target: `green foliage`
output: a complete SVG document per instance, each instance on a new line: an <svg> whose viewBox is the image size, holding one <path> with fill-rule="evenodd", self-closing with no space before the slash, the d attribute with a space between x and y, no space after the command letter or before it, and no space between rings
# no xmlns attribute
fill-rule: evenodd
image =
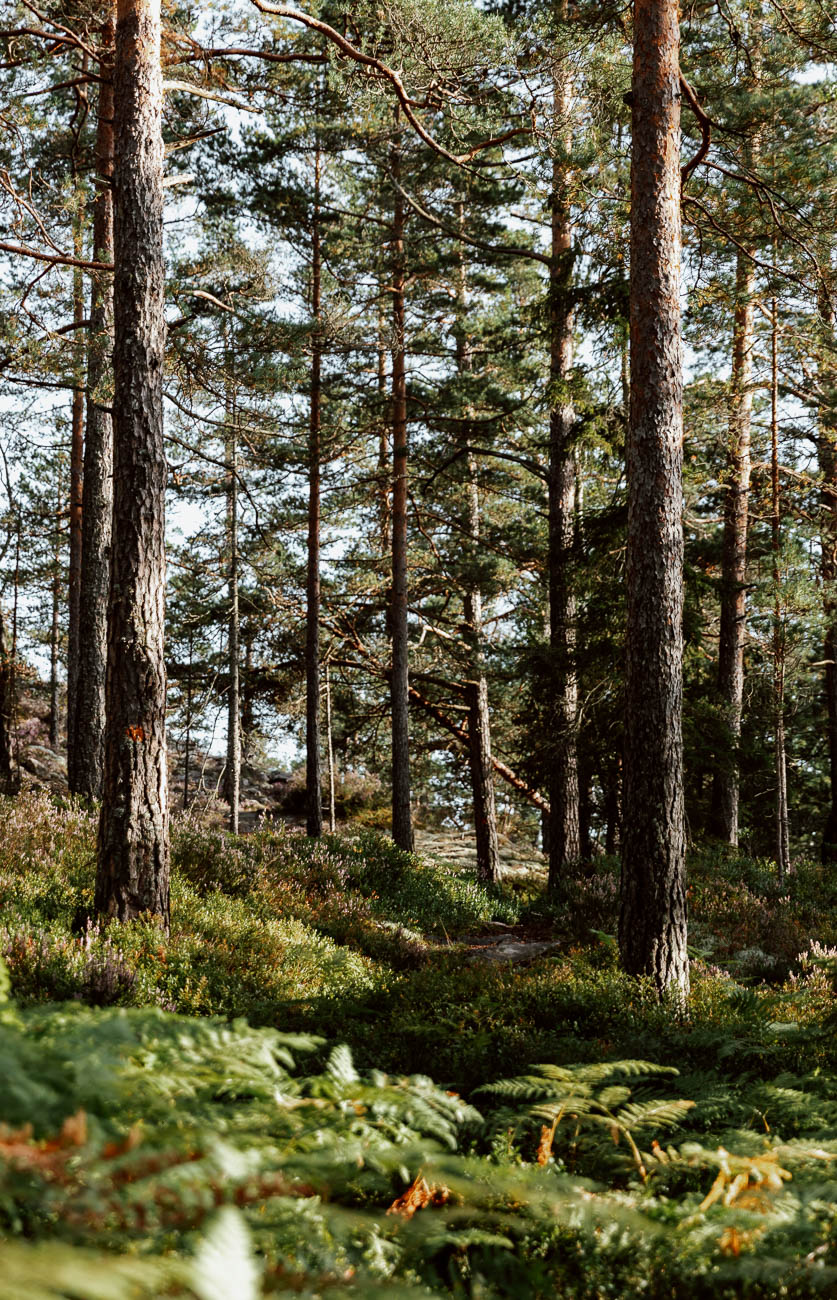
<svg viewBox="0 0 837 1300"><path fill-rule="evenodd" d="M610 924L615 863L569 877L548 906L531 881L495 895L450 869L401 852L377 836L307 840L272 830L237 839L187 822L177 829L172 933L146 920L116 929L89 924L93 820L80 809L35 801L4 805L6 834L0 847L3 941L14 998L0 1009L0 1265L7 1293L61 1297L183 1296L214 1300L234 1283L241 1295L300 1294L618 1297L761 1297L826 1295L835 1283L834 1161L837 1156L837 1055L832 1044L834 889L819 867L801 864L779 894L768 866L709 853L693 859L690 884L696 949L688 1021L659 1006L650 988L617 970ZM477 960L469 940L496 919L517 919L561 946L528 965ZM763 944L765 956L786 953L801 943L789 976L765 985L744 971L738 943Z"/></svg>

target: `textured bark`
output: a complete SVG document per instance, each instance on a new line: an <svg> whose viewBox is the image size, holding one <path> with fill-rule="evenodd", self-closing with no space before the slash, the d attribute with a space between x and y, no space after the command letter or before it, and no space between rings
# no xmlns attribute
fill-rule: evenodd
<svg viewBox="0 0 837 1300"><path fill-rule="evenodd" d="M377 382L380 417L378 457L379 492L378 499L378 522L380 545L380 563L382 572L386 573L391 550L390 522L391 518L391 486L389 434L391 422L391 401L387 396L386 349L383 308L380 308L378 323L377 354Z"/></svg>
<svg viewBox="0 0 837 1300"><path fill-rule="evenodd" d="M821 293L819 307L822 336L822 358L819 368L820 389L818 452L822 486L821 541L824 619L825 625L824 650L825 669L824 678L829 764L830 801L820 854L824 863L837 863L837 600L835 593L837 586L837 368L834 361L835 323L830 296Z"/></svg>
<svg viewBox="0 0 837 1300"><path fill-rule="evenodd" d="M777 303L774 297L772 304L771 353L771 514L772 572L774 595L773 626L773 700L774 722L774 760L776 783L775 822L775 857L779 882L783 881L790 865L784 708L785 661L784 624L781 594L781 500L779 466L778 425L778 322Z"/></svg>
<svg viewBox="0 0 837 1300"><path fill-rule="evenodd" d="M62 476L59 463L57 502L56 501L56 525L53 556L52 602L50 636L50 698L49 737L50 745L56 748L59 742L60 718L60 695L58 671L59 663L60 628L61 562L61 547L60 520L64 505Z"/></svg>
<svg viewBox="0 0 837 1300"><path fill-rule="evenodd" d="M390 624L392 651L391 690L392 738L392 835L397 846L412 851L413 837L410 796L408 612L407 573L407 522L408 444L405 359L405 291L404 206L400 191L395 188L393 201L392 246L393 337L392 344L392 430L393 476L391 533L392 539L392 569L390 611ZM396 146L391 155L392 172L396 182L400 182L400 154Z"/></svg>
<svg viewBox="0 0 837 1300"><path fill-rule="evenodd" d="M727 735L728 757L714 774L712 800L712 832L729 845L738 845L739 795L739 769L737 753L741 731L744 678L744 652L746 621L746 574L749 496L751 467L752 359L754 340L754 273L751 259L743 251L738 253L732 354L730 411L724 483L724 517L718 674L718 687Z"/></svg>
<svg viewBox="0 0 837 1300"><path fill-rule="evenodd" d="M164 307L162 85L160 58L161 17L159 0L118 0L116 25L114 145L114 521L108 627L105 758L95 902L98 911L124 920L149 912L169 922L169 858L165 716L164 602L165 586L164 517L166 479L162 393L165 335Z"/></svg>
<svg viewBox="0 0 837 1300"><path fill-rule="evenodd" d="M67 669L67 728L68 778L70 789L74 789L73 768L76 752L76 727L80 657L80 614L82 551L82 518L84 435L84 392L81 385L84 365L84 348L82 324L84 317L83 277L78 269L74 274L73 301L74 332L76 355L76 388L73 394L71 421L69 524L68 623ZM75 257L83 257L82 225L78 221L74 241Z"/></svg>
<svg viewBox="0 0 837 1300"><path fill-rule="evenodd" d="M557 150L553 163L551 205L552 244L549 291L551 405L548 480L548 547L549 629L553 683L553 749L550 773L549 889L554 891L566 866L580 859L579 788L577 749L578 688L576 670L576 607L571 578L574 535L576 478L573 444L574 410L567 388L573 364L572 245L573 235L566 155L572 146L568 126L572 80L563 68L554 85L554 119L557 129ZM560 17L567 17L565 3Z"/></svg>
<svg viewBox="0 0 837 1300"><path fill-rule="evenodd" d="M107 657L107 615L110 584L110 562L113 504L113 431L110 411L113 321L113 278L104 274L92 281L88 357L86 431L84 450L81 577L79 592L79 646L76 694L77 708L70 736L71 758L69 769L70 789L89 798L101 798L104 761L105 693ZM115 25L113 12L103 27L96 143L96 192L93 217L94 260L105 262L113 261L113 199L111 187L114 149L112 61Z"/></svg>
<svg viewBox="0 0 837 1300"><path fill-rule="evenodd" d="M676 0L636 0L632 92L631 327L630 424L628 446L627 625L626 732L623 847L619 941L623 966L631 974L651 976L658 991L682 1002L688 992L682 754L682 352L680 330L679 24Z"/></svg>
<svg viewBox="0 0 837 1300"><path fill-rule="evenodd" d="M308 453L309 485L307 557L306 618L306 829L309 837L319 837L323 831L320 721L320 598L321 448L321 348L320 325L321 303L321 257L319 204L320 182L320 154L318 146L315 152L314 208L312 230L312 286L311 307L313 326L311 345L310 411Z"/></svg>
<svg viewBox="0 0 837 1300"><path fill-rule="evenodd" d="M229 682L227 694L227 729L226 796L229 807L229 830L237 835L239 828L241 762L240 681L239 555L238 550L238 461L235 423L236 417L233 404L228 402L227 421L227 495L228 573L228 664Z"/></svg>

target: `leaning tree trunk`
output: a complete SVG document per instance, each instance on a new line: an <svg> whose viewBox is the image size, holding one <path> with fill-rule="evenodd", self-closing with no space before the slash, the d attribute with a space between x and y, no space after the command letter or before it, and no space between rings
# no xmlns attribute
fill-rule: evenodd
<svg viewBox="0 0 837 1300"><path fill-rule="evenodd" d="M829 294L820 293L819 312L822 335L822 357L819 369L820 395L818 417L819 426L818 443L819 468L822 478L822 510L821 543L823 592L825 677L824 686L826 709L830 788L829 809L823 836L821 854L823 863L837 863L837 598L834 591L837 586L837 369L834 358L835 338L832 298Z"/></svg>
<svg viewBox="0 0 837 1300"><path fill-rule="evenodd" d="M636 0L632 92L632 173L630 299L631 358L630 390L631 412L627 457L628 476L626 737L622 875L619 939L622 964L629 973L651 976L660 996L667 993L682 1004L688 992L682 749L682 563L682 354L680 328L679 22L677 0Z"/></svg>
<svg viewBox="0 0 837 1300"><path fill-rule="evenodd" d="M718 688L724 715L728 752L725 763L714 773L711 822L713 833L729 845L737 846L739 833L739 766L737 753L741 731L744 678L744 653L746 618L746 573L750 476L751 469L752 357L754 341L754 318L753 295L755 277L751 258L741 250L737 263L731 375L731 394L724 490L724 514L718 678Z"/></svg>
<svg viewBox="0 0 837 1300"><path fill-rule="evenodd" d="M112 567L109 607L104 784L99 834L95 904L98 911L124 920L149 912L168 922L170 861L168 826L165 714L164 604L165 580L164 522L166 475L163 430L164 303L162 85L160 54L161 24L160 0L118 0L114 81L114 495Z"/></svg>
<svg viewBox="0 0 837 1300"><path fill-rule="evenodd" d="M398 847L412 851L413 837L410 796L407 561L407 459L408 451L405 352L405 291L404 206L400 189L396 188L394 194L392 237L393 340L392 345L392 431L393 477L391 533L392 541L392 571L390 609L390 621L392 652L391 685L392 740L392 836ZM391 155L392 172L397 185L400 181L400 154L396 144Z"/></svg>
<svg viewBox="0 0 837 1300"><path fill-rule="evenodd" d="M105 688L107 657L107 614L109 593L113 503L113 434L110 385L113 330L113 286L110 274L101 274L92 280L88 357L86 431L84 450L81 577L79 591L79 648L75 714L69 742L73 752L69 773L71 790L92 799L101 798L104 762ZM112 67L115 24L112 12L103 26L96 141L96 193L93 218L94 259L104 262L113 261L113 205L114 103Z"/></svg>
<svg viewBox="0 0 837 1300"><path fill-rule="evenodd" d="M574 536L576 474L572 441L575 415L568 385L572 369L574 316L572 300L573 238L567 157L572 143L568 125L572 82L563 69L554 86L554 119L557 130L552 178L552 247L549 278L550 364L551 403L548 484L548 547L549 625L553 703L554 746L550 768L549 890L556 889L566 866L580 859L579 790L577 747L578 691L576 669L576 607L571 577ZM566 17L566 4L562 4L562 17Z"/></svg>
<svg viewBox="0 0 837 1300"><path fill-rule="evenodd" d="M321 590L320 562L321 488L321 349L320 325L321 305L321 257L319 204L320 194L320 152L318 141L315 151L314 201L312 231L312 317L309 440L308 447L309 481L305 664L306 668L306 829L309 837L319 837L323 832L320 715L320 612Z"/></svg>

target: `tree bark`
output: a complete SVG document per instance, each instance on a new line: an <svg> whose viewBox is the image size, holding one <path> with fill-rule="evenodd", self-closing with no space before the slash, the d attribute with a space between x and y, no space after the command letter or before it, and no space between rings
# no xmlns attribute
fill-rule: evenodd
<svg viewBox="0 0 837 1300"><path fill-rule="evenodd" d="M392 836L399 848L413 851L413 835L410 795L408 612L407 573L407 468L408 446L405 355L405 290L404 205L400 190L395 188L393 200L392 246L393 338L392 345L392 429L393 475L391 532L392 540L392 567L390 613L392 657L391 682L392 744ZM391 151L392 173L396 183L400 183L400 152L397 143Z"/></svg>
<svg viewBox="0 0 837 1300"><path fill-rule="evenodd" d="M790 865L786 754L784 720L785 660L784 624L781 594L781 500L779 467L778 424L778 317L776 298L772 300L771 321L771 517L772 571L774 598L773 623L773 681L774 751L776 786L775 819L775 857L779 882L783 881Z"/></svg>
<svg viewBox="0 0 837 1300"><path fill-rule="evenodd" d="M67 682L67 735L68 781L71 790L76 789L73 770L76 760L76 727L80 665L80 613L82 562L83 463L84 459L84 391L83 387L84 347L82 324L84 317L83 276L79 269L74 272L73 291L73 311L76 360L76 387L73 393L71 420L69 531ZM82 226L79 219L74 234L74 254L80 259L83 254Z"/></svg>
<svg viewBox="0 0 837 1300"><path fill-rule="evenodd" d="M482 592L475 583L466 590L464 605L465 621L470 648L469 679L466 690L468 709L468 745L477 855L477 876L486 883L495 884L500 880L501 873L491 750L490 719L483 639L482 612ZM475 459L469 454L469 536L476 549L479 543L480 529L480 511Z"/></svg>
<svg viewBox="0 0 837 1300"><path fill-rule="evenodd" d="M688 993L682 750L682 563L682 352L680 332L680 147L679 30L677 0L636 0L632 92L632 181L630 293L631 362L630 387L631 413L628 445L627 624L625 799L619 940L622 964L629 973L651 977L659 993L683 1003Z"/></svg>
<svg viewBox="0 0 837 1300"><path fill-rule="evenodd" d="M6 632L6 623L2 608L0 608L0 788L7 793L12 789L12 752L11 661Z"/></svg>
<svg viewBox="0 0 837 1300"><path fill-rule="evenodd" d="M182 806L184 811L188 810L189 796L191 745L192 711L192 681L193 659L193 633L190 628L189 641L189 656L186 689L185 749L184 758L184 772Z"/></svg>
<svg viewBox="0 0 837 1300"><path fill-rule="evenodd" d="M53 557L52 602L50 636L50 695L49 740L51 747L56 748L59 742L60 720L60 695L58 669L59 665L61 576L61 546L60 519L64 507L63 494L63 477L59 461L57 481L57 493Z"/></svg>
<svg viewBox="0 0 837 1300"><path fill-rule="evenodd" d="M751 467L752 359L754 340L754 274L752 262L744 252L739 252L737 262L731 377L731 393L724 489L724 513L718 679L728 751L713 778L711 825L713 833L727 844L737 846L739 834L739 765L737 753L741 731L744 678L744 651L746 624L746 574L749 496Z"/></svg>
<svg viewBox="0 0 837 1300"><path fill-rule="evenodd" d="M149 912L168 922L170 861L167 795L164 630L165 569L164 526L166 477L162 391L165 338L163 237L163 170L160 0L118 0L114 76L114 525L109 608L104 783L99 835L95 904L99 912L124 920Z"/></svg>
<svg viewBox="0 0 837 1300"><path fill-rule="evenodd" d="M320 716L320 610L321 590L320 567L321 481L321 258L319 202L320 192L320 151L318 141L315 151L314 203L312 226L312 265L311 310L312 316L309 441L308 445L309 481L305 664L306 668L306 828L309 837L320 837L323 830Z"/></svg>
<svg viewBox="0 0 837 1300"><path fill-rule="evenodd" d="M468 749L477 857L477 876L487 884L497 884L501 875L491 748L490 716L486 673L481 590L479 582L468 576L464 597L465 640L468 651L466 698L468 709ZM460 377L471 372L472 358L467 328L467 279L464 245L459 245L459 278L457 297L456 360ZM468 446L467 457L467 534L472 554L468 557L472 565L478 561L480 538L480 503L476 458ZM465 220L464 203L459 203L459 226L463 230ZM469 422L473 415L473 407L466 402L465 411Z"/></svg>
<svg viewBox="0 0 837 1300"><path fill-rule="evenodd" d="M67 747L71 748L69 771L70 789L90 799L101 798L104 765L105 689L107 665L107 617L110 583L110 561L113 515L113 433L110 386L112 370L113 314L113 285L111 275L103 274L92 279L88 356L86 430L84 449L81 576L79 590L79 644L76 695L77 705ZM96 141L96 192L93 217L93 257L99 262L113 261L113 210L114 100L112 70L115 23L112 11L103 26Z"/></svg>
<svg viewBox="0 0 837 1300"><path fill-rule="evenodd" d="M830 798L820 855L824 863L837 863L837 598L834 591L837 580L837 379L833 357L835 344L834 315L829 295L821 293L819 303L819 315L822 334L822 358L819 368L819 380L822 391L818 414L819 427L818 444L819 467L822 478L822 509L821 542L824 621L825 625L824 648L825 671L824 688L826 707Z"/></svg>
<svg viewBox="0 0 837 1300"><path fill-rule="evenodd" d="M378 496L378 522L381 572L386 573L391 550L390 522L391 518L391 484L389 434L391 422L391 397L387 397L386 351L383 308L379 308L377 339L377 384L380 415L378 458L379 491Z"/></svg>
<svg viewBox="0 0 837 1300"><path fill-rule="evenodd" d="M572 88L571 77L564 67L555 78L553 118L557 132L552 172L551 212L552 246L549 274L550 367L551 400L548 481L548 563L550 656L553 679L553 748L550 772L549 890L556 890L565 866L580 859L579 798L577 746L578 691L576 669L576 605L571 578L574 537L576 474L572 441L575 415L568 387L572 369L574 315L572 299L573 238L567 157L572 144L569 122ZM566 20L566 0L561 0L560 17Z"/></svg>
<svg viewBox="0 0 837 1300"><path fill-rule="evenodd" d="M227 696L228 711L227 727L226 793L229 806L229 831L236 835L239 829L241 762L240 688L240 633L238 527L238 453L235 423L236 417L234 404L230 400L227 405L227 525L229 562L228 571L228 662L229 682Z"/></svg>

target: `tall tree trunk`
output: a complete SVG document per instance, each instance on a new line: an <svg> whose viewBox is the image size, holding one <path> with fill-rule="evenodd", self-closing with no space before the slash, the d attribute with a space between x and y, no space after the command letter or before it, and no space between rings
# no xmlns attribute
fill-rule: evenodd
<svg viewBox="0 0 837 1300"><path fill-rule="evenodd" d="M556 130L551 199L552 248L549 275L550 362L551 402L548 483L548 553L549 619L553 704L554 746L550 767L549 890L556 889L565 866L580 859L579 790L577 747L578 688L576 670L576 603L572 588L571 573L574 538L576 474L572 441L575 415L568 388L573 362L574 311L572 301L573 235L567 159L573 144L569 124L572 88L569 72L563 67L555 79L553 118ZM560 17L566 20L566 0L560 0Z"/></svg>
<svg viewBox="0 0 837 1300"><path fill-rule="evenodd" d="M718 684L728 742L728 756L714 774L711 819L713 833L730 845L737 846L739 831L739 766L737 753L741 731L744 678L744 651L746 620L746 572L750 478L751 467L752 359L754 340L754 314L753 297L755 276L751 259L741 250L737 260L731 377L731 396L724 486L725 490L722 565Z"/></svg>
<svg viewBox="0 0 837 1300"><path fill-rule="evenodd" d="M50 694L49 739L50 745L54 748L58 747L60 728L60 691L58 671L59 663L60 633L61 561L61 546L60 519L64 507L63 492L63 477L59 461L57 481L57 494L54 545L53 553L52 602L50 634Z"/></svg>
<svg viewBox="0 0 837 1300"><path fill-rule="evenodd" d="M104 766L105 690L107 662L107 628L113 512L113 430L110 389L113 330L113 277L104 273L92 281L88 357L86 431L84 450L81 574L79 592L79 644L75 715L68 743L73 752L69 769L70 789L91 799L101 798ZM114 99L112 73L115 20L112 11L103 25L96 141L96 189L93 218L93 254L96 261L113 261L113 215Z"/></svg>
<svg viewBox="0 0 837 1300"><path fill-rule="evenodd" d="M834 315L831 296L821 292L819 300L819 313L822 336L822 357L819 368L820 396L818 418L819 425L818 444L819 467L822 478L822 510L821 541L824 621L825 625L824 652L825 667L824 686L826 709L830 788L830 803L823 836L821 854L823 863L837 863L837 590L837 443L837 370L834 359L835 340Z"/></svg>
<svg viewBox="0 0 837 1300"><path fill-rule="evenodd" d="M383 309L381 305L378 320L377 349L377 385L380 414L378 457L379 490L378 505L378 519L381 571L385 573L388 566L391 549L390 523L391 515L391 462L389 442L389 431L391 423L391 396L387 397L386 346Z"/></svg>
<svg viewBox="0 0 837 1300"><path fill-rule="evenodd" d="M410 789L407 562L407 459L408 453L405 348L405 290L404 205L400 190L395 188L393 200L392 248L393 333L392 352L392 440L393 462L392 517L392 573L390 611L392 654L391 685L392 743L392 833L395 844L412 852L413 842ZM396 184L400 184L400 152L397 142L391 153L391 168Z"/></svg>
<svg viewBox="0 0 837 1300"><path fill-rule="evenodd" d="M475 827L478 877L486 883L497 883L501 875L494 785L491 752L490 721L482 620L482 592L477 584L469 585L464 600L465 623L470 650L469 677L466 696L468 707L468 747ZM469 481L469 538L476 552L480 535L480 509L475 458L470 453L468 459Z"/></svg>
<svg viewBox="0 0 837 1300"><path fill-rule="evenodd" d="M306 608L306 803L307 807L306 826L308 837L319 837L323 831L320 717L320 609L321 591L320 568L321 477L321 259L319 202L320 196L320 151L318 140L315 150L314 204L312 227L312 267L311 312L312 316L309 442L308 447L309 477L308 534Z"/></svg>
<svg viewBox="0 0 837 1300"><path fill-rule="evenodd" d="M499 881L501 872L491 749L490 718L486 672L481 589L478 581L468 576L464 598L465 639L468 651L466 698L468 709L468 746L477 857L477 876L485 882L493 885ZM460 243L456 344L457 368L461 377L467 375L472 369L471 349L467 329L467 279L464 246ZM473 565L478 561L480 540L480 502L476 459L469 446L467 454L467 532L471 553L469 560ZM465 408L469 438L473 407L467 401ZM459 203L459 227L464 231L465 217L464 202Z"/></svg>
<svg viewBox="0 0 837 1300"><path fill-rule="evenodd" d="M631 310L631 414L628 444L627 620L626 736L622 874L619 937L622 964L629 973L651 976L658 991L683 1003L690 987L687 948L682 751L682 563L682 353L680 331L680 147L679 29L677 0L636 0L632 92Z"/></svg>
<svg viewBox="0 0 837 1300"><path fill-rule="evenodd" d="M115 103L114 210L114 518L108 637L104 779L95 899L97 911L125 920L147 912L160 916L168 925L170 863L165 722L166 684L164 645L165 550L164 533L166 475L162 391L165 339L163 236L163 170L160 0L118 0L114 76Z"/></svg>
<svg viewBox="0 0 837 1300"><path fill-rule="evenodd" d="M241 764L240 685L239 555L238 550L238 452L236 430L236 415L234 403L230 400L227 404L227 503L228 565L228 664L229 682L227 696L228 711L227 720L226 794L229 805L229 830L235 835L239 830Z"/></svg>
<svg viewBox="0 0 837 1300"><path fill-rule="evenodd" d="M84 435L84 343L82 326L84 319L83 275L78 268L73 275L73 305L76 384L73 394L71 421L69 525L68 622L67 666L67 739L68 781L71 790L75 789L74 770L77 756L76 727L80 665L80 612L81 590ZM79 217L74 234L74 253L80 259L83 254L82 224Z"/></svg>
<svg viewBox="0 0 837 1300"><path fill-rule="evenodd" d="M772 574L774 595L773 626L773 681L774 751L776 786L775 821L775 857L779 882L783 881L790 864L786 756L784 721L784 698L785 660L784 627L780 582L781 576L781 500L779 466L778 425L778 318L777 303L774 297L771 312L771 507Z"/></svg>

